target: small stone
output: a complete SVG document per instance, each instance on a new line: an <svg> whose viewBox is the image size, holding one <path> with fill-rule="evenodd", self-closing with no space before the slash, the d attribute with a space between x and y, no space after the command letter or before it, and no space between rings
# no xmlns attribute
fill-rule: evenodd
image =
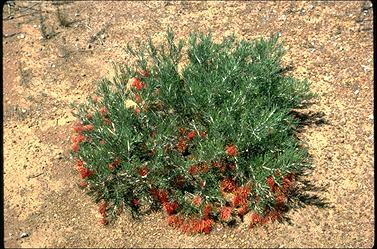
<svg viewBox="0 0 377 249"><path fill-rule="evenodd" d="M357 90L353 93L356 95L358 95L360 91L358 90Z"/></svg>
<svg viewBox="0 0 377 249"><path fill-rule="evenodd" d="M286 15L282 15L281 18L280 16L278 20L281 21L285 21L287 19Z"/></svg>
<svg viewBox="0 0 377 249"><path fill-rule="evenodd" d="M20 238L25 238L29 236L29 233L27 232L23 232L20 234Z"/></svg>
<svg viewBox="0 0 377 249"><path fill-rule="evenodd" d="M91 49L92 47L91 43L90 45L89 43L87 46L88 49Z"/></svg>
<svg viewBox="0 0 377 249"><path fill-rule="evenodd" d="M106 37L105 34L101 34L100 38L101 36L101 39L104 39Z"/></svg>
<svg viewBox="0 0 377 249"><path fill-rule="evenodd" d="M80 15L79 13L75 13L75 15L76 17Z"/></svg>
<svg viewBox="0 0 377 249"><path fill-rule="evenodd" d="M370 120L373 120L374 119L374 115L372 114L371 114L368 116Z"/></svg>
<svg viewBox="0 0 377 249"><path fill-rule="evenodd" d="M18 38L23 39L25 38L25 34L23 33L21 33L18 37Z"/></svg>

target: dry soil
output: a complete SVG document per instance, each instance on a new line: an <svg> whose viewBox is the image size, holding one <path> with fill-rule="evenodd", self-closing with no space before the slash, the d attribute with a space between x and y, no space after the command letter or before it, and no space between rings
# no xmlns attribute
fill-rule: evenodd
<svg viewBox="0 0 377 249"><path fill-rule="evenodd" d="M274 2L227 2L161 1L143 2L121 1L117 2L61 1L18 1L6 3L3 8L3 46L4 216L4 242L6 247L231 247L372 247L374 243L374 192L373 67L373 10L369 1ZM251 39L279 32L287 50L284 60L294 66L293 75L299 78L308 78L312 83L312 88L319 96L309 111L324 113L328 124L307 126L300 135L309 148L315 168L308 177L315 184L328 186L327 191L321 194L335 207L325 209L309 206L289 213L293 225L275 223L249 230L216 227L210 235L185 235L169 227L162 213L153 213L136 222L125 213L112 225L103 227L97 223L97 206L77 185L79 178L68 155L70 130L74 121L70 104L83 102L94 90L95 80L112 74L112 62L127 63L123 49L127 43L150 36L158 42L162 39L168 26L172 27L179 38L185 38L193 30L205 31L212 30L216 40L233 33L240 38Z"/></svg>

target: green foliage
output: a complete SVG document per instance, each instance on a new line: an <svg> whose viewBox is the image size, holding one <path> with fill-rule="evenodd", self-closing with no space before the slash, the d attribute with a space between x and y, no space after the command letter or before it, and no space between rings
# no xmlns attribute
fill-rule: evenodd
<svg viewBox="0 0 377 249"><path fill-rule="evenodd" d="M230 222L238 216L242 217L249 210L253 211L251 225L279 217L289 204L289 195L296 176L310 165L308 152L301 145L295 135L295 128L299 122L288 114L294 108L298 108L313 97L307 81L301 81L287 75L281 61L284 52L277 36L253 41L237 40L234 36L225 38L221 43L214 43L210 34L194 33L189 36L187 47L187 61L182 61L183 40L175 41L173 32L168 30L166 43L157 47L151 40L143 44L139 42L136 48L128 47L129 54L137 59L135 65L116 65L116 75L112 81L105 79L100 80L95 96L89 97L87 103L80 105L76 114L81 121L75 128L76 133L72 137L72 155L76 160L87 189L104 208L100 210L104 217L108 214L115 216L118 210L126 208L136 215L162 206L169 215L169 223L186 231L209 232L214 221ZM133 106L127 106L126 100L134 100ZM181 62L182 70L177 69ZM192 223L185 223L190 218Z"/></svg>

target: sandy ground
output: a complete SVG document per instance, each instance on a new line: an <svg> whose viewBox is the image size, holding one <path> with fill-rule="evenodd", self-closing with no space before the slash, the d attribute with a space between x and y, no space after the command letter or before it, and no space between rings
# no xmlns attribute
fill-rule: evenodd
<svg viewBox="0 0 377 249"><path fill-rule="evenodd" d="M372 247L374 243L374 208L373 51L373 12L370 2L190 2L186 1L152 2L74 2L64 1L61 5L51 2L17 2L13 5L5 4L3 10L3 110L4 152L4 247L234 247ZM217 40L234 32L238 37L250 39L279 32L287 50L285 60L294 64L293 74L299 78L308 78L312 83L312 90L320 95L310 110L316 112L324 112L328 125L306 127L299 136L307 145L313 157L315 168L308 178L314 183L328 186L327 191L321 195L329 200L335 208L321 209L310 206L289 213L293 225L275 223L250 230L217 227L210 235L184 235L168 226L163 213L153 213L136 222L125 213L112 225L104 227L97 223L97 206L77 185L79 178L68 156L70 129L74 121L70 104L82 102L94 89L94 81L112 73L112 62L125 62L124 45L138 37L142 39L150 36L157 41L163 37L168 26L173 27L179 37L185 38L191 30L206 31L210 28Z"/></svg>

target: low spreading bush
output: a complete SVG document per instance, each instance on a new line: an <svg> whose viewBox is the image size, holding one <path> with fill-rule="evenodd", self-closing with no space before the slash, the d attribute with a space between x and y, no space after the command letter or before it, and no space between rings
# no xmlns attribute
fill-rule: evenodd
<svg viewBox="0 0 377 249"><path fill-rule="evenodd" d="M289 112L294 108L300 108L304 102L312 98L307 81L300 81L288 75L281 62L283 48L276 35L270 38L251 41L239 40L234 37L227 37L220 43L214 43L210 34L192 33L188 39L186 56L182 58L183 40L176 41L172 32L168 30L166 43L156 47L150 39L147 43L137 43L136 47L127 46L127 50L136 62L131 65L115 65L116 74L112 81L105 79L100 80L95 94L89 97L86 103L78 105L75 115L79 118L72 136L72 156L82 179L80 186L87 189L99 204L99 211L102 215L101 223L107 223L126 208L136 217L144 213L162 208L166 212L168 224L188 232L210 232L215 222L234 224L248 216L248 224L252 226L275 220L281 220L292 199L291 193L297 176L310 166L309 155L295 135L298 122Z"/></svg>

